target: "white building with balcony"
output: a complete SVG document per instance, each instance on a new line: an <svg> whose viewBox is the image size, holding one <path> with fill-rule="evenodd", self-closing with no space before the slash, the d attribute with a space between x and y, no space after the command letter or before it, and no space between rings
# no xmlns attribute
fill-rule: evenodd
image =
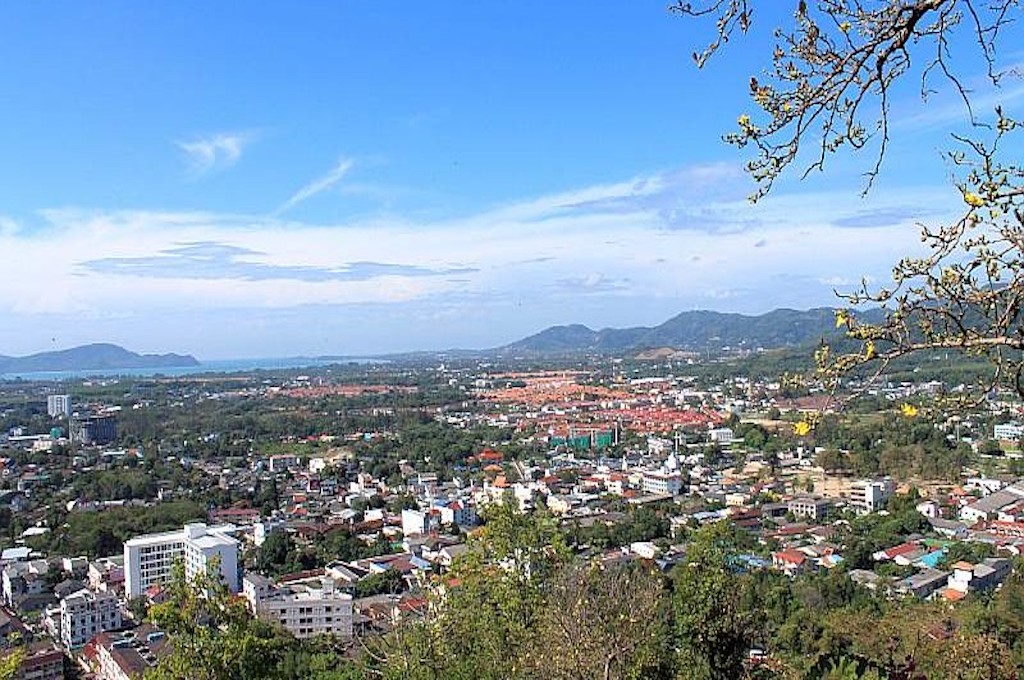
<svg viewBox="0 0 1024 680"><path fill-rule="evenodd" d="M243 593L255 614L264 620L279 623L296 637L307 638L322 635L331 635L344 639L351 639L353 632L353 597L337 588L334 580L327 576L275 585L259 574L246 574L243 580Z"/></svg>

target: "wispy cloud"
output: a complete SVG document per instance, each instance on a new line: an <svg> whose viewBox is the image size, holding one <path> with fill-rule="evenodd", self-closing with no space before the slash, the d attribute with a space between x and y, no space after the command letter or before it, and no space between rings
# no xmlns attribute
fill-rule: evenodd
<svg viewBox="0 0 1024 680"><path fill-rule="evenodd" d="M124 275L149 278L256 281L272 280L317 283L336 281L367 281L386 276L421 277L472 273L478 270L467 267L430 268L421 266L365 261L349 262L333 266L281 265L258 261L265 253L247 248L216 242L198 242L174 245L153 256L101 258L80 263L84 270L102 274Z"/></svg>
<svg viewBox="0 0 1024 680"><path fill-rule="evenodd" d="M326 190L337 184L351 169L355 163L353 159L342 157L338 162L329 172L302 187L272 213L272 216L279 216L297 205Z"/></svg>
<svg viewBox="0 0 1024 680"><path fill-rule="evenodd" d="M225 169L234 165L240 158L245 148L252 140L252 134L235 132L233 133L221 133L195 138L189 141L180 141L175 144L184 152L189 164L189 172L196 176L203 175L215 170Z"/></svg>

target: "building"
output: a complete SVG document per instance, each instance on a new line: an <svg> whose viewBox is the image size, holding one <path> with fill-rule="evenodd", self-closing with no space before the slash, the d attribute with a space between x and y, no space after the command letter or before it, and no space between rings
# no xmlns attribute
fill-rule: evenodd
<svg viewBox="0 0 1024 680"><path fill-rule="evenodd" d="M993 438L997 440L1006 441L1020 441L1024 435L1024 426L1014 422L1003 424L995 425L993 429Z"/></svg>
<svg viewBox="0 0 1024 680"><path fill-rule="evenodd" d="M875 512L884 508L895 489L893 481L888 478L880 480L863 480L854 484L850 501L851 505L857 512L864 514Z"/></svg>
<svg viewBox="0 0 1024 680"><path fill-rule="evenodd" d="M827 511L831 504L827 499L817 497L805 496L793 498L787 505L787 511L797 517L805 517L817 521L822 519Z"/></svg>
<svg viewBox="0 0 1024 680"><path fill-rule="evenodd" d="M961 508L959 513L960 519L971 525L979 521L995 520L1004 509L1018 504L1024 501L1024 482L1019 481L979 499Z"/></svg>
<svg viewBox="0 0 1024 680"><path fill-rule="evenodd" d="M734 433L732 429L728 427L721 427L719 428L713 428L708 431L708 438L709 442L723 446L729 446L734 440Z"/></svg>
<svg viewBox="0 0 1024 680"><path fill-rule="evenodd" d="M215 561L219 561L218 569L220 578L233 594L240 591L239 561L239 542L226 533L234 527L227 526L209 527L201 522L184 525L183 530L142 536L131 539L124 544L124 569L126 596L130 598L139 597L151 586L161 584L169 579L173 565L179 560L184 563L186 577L192 578L207 571Z"/></svg>
<svg viewBox="0 0 1024 680"><path fill-rule="evenodd" d="M74 421L74 441L86 445L96 445L100 446L112 443L117 439L117 419L111 415L93 415Z"/></svg>
<svg viewBox="0 0 1024 680"><path fill-rule="evenodd" d="M61 650L53 647L51 643L38 643L28 648L26 656L21 662L17 673L14 677L18 680L64 680L64 655Z"/></svg>
<svg viewBox="0 0 1024 680"><path fill-rule="evenodd" d="M60 600L60 626L59 631L61 642L67 650L79 648L100 632L120 629L123 625L122 612L118 598L110 593L97 593L84 588Z"/></svg>
<svg viewBox="0 0 1024 680"><path fill-rule="evenodd" d="M70 395L49 395L47 398L47 412L50 417L57 418L69 418L72 413L72 403Z"/></svg>
<svg viewBox="0 0 1024 680"><path fill-rule="evenodd" d="M159 658L169 652L166 635L161 631L148 625L119 636L106 633L100 633L87 649L88 655L92 658L95 675L99 680L136 680L142 677L158 663Z"/></svg>
<svg viewBox="0 0 1024 680"><path fill-rule="evenodd" d="M333 578L324 576L290 582L286 585L275 585L263 576L255 574L246 574L243 580L243 592L253 612L262 619L280 624L299 639L323 635L332 635L345 639L351 639L353 632L353 597L337 588Z"/></svg>
<svg viewBox="0 0 1024 680"><path fill-rule="evenodd" d="M438 529L440 524L440 511L432 512L425 510L420 510L404 509L402 512L402 528L404 536L411 536L427 534Z"/></svg>
<svg viewBox="0 0 1024 680"><path fill-rule="evenodd" d="M642 489L645 494L651 494L675 496L681 493L683 486L683 479L681 473L676 472L672 473L645 471L642 477Z"/></svg>

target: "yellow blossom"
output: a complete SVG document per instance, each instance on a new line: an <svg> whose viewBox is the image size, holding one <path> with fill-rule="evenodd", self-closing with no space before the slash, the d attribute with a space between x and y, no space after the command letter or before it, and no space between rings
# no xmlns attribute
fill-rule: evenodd
<svg viewBox="0 0 1024 680"><path fill-rule="evenodd" d="M749 115L743 114L739 116L737 121L740 126L745 128L750 126L751 121Z"/></svg>
<svg viewBox="0 0 1024 680"><path fill-rule="evenodd" d="M852 26L850 22L847 22L843 21L839 26L840 30L846 33L850 30Z"/></svg>
<svg viewBox="0 0 1024 680"><path fill-rule="evenodd" d="M985 200L979 195L969 191L965 191L963 195L964 200L969 206L974 207L981 207L985 205Z"/></svg>
<svg viewBox="0 0 1024 680"><path fill-rule="evenodd" d="M795 435L800 436L805 436L809 434L811 430L811 425L806 421L799 421L793 425L793 431Z"/></svg>
<svg viewBox="0 0 1024 680"><path fill-rule="evenodd" d="M914 417L918 415L919 409L915 406L909 403L905 403L901 405L900 410L903 415L909 418Z"/></svg>
<svg viewBox="0 0 1024 680"><path fill-rule="evenodd" d="M865 350L865 358L869 360L875 358L876 354L877 354L875 345L873 341L869 340L865 343L864 352Z"/></svg>
<svg viewBox="0 0 1024 680"><path fill-rule="evenodd" d="M840 309L835 311L835 327L838 328L849 324L851 318L848 312L845 310Z"/></svg>

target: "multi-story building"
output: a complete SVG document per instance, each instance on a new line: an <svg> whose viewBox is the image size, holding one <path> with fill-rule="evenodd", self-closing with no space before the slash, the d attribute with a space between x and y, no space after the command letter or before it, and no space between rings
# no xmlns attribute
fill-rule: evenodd
<svg viewBox="0 0 1024 680"><path fill-rule="evenodd" d="M118 598L111 593L95 592L86 589L82 589L60 600L60 639L65 648L70 650L79 648L100 632L119 629L123 626L122 612Z"/></svg>
<svg viewBox="0 0 1024 680"><path fill-rule="evenodd" d="M722 427L718 428L713 428L708 431L708 438L709 442L724 446L730 445L734 440L734 431L728 427Z"/></svg>
<svg viewBox="0 0 1024 680"><path fill-rule="evenodd" d="M111 415L94 415L75 421L74 440L80 444L89 445L103 445L111 443L117 439L117 419Z"/></svg>
<svg viewBox="0 0 1024 680"><path fill-rule="evenodd" d="M67 418L71 416L72 412L72 403L70 395L49 395L47 398L47 412L49 416L55 418L60 417Z"/></svg>
<svg viewBox="0 0 1024 680"><path fill-rule="evenodd" d="M170 651L167 638L163 632L148 624L121 636L100 633L89 646L86 656L92 656L95 676L98 680L135 680L142 677L157 664L160 658Z"/></svg>
<svg viewBox="0 0 1024 680"><path fill-rule="evenodd" d="M997 440L1008 441L1018 441L1024 438L1024 426L1018 423L1013 422L1009 423L995 425L993 429L993 438Z"/></svg>
<svg viewBox="0 0 1024 680"><path fill-rule="evenodd" d="M14 677L18 680L64 680L64 655L62 651L56 648L50 643L37 643L29 647L19 666L18 672Z"/></svg>
<svg viewBox="0 0 1024 680"><path fill-rule="evenodd" d="M651 494L665 494L674 496L681 493L683 485L683 479L681 474L677 472L670 473L646 471L642 477L642 486L644 493Z"/></svg>
<svg viewBox="0 0 1024 680"><path fill-rule="evenodd" d="M884 508L895 489L893 481L888 478L880 480L863 480L854 484L853 491L850 501L856 511L863 514L875 512Z"/></svg>
<svg viewBox="0 0 1024 680"><path fill-rule="evenodd" d="M265 577L255 574L246 574L243 580L243 592L255 614L266 620L279 623L299 639L321 635L332 635L346 639L351 638L353 633L352 596L337 588L334 580L327 576L290 582L286 585L274 585Z"/></svg>
<svg viewBox="0 0 1024 680"><path fill-rule="evenodd" d="M151 586L161 584L168 580L175 562L181 561L184 565L187 578L206 573L214 562L218 562L219 577L232 593L240 592L239 562L239 542L228 534L229 527L209 527L201 522L184 525L183 530L142 536L131 539L124 544L124 569L126 594L129 599L140 596Z"/></svg>
<svg viewBox="0 0 1024 680"><path fill-rule="evenodd" d="M830 506L830 502L826 499L822 498L807 496L793 498L787 505L787 511L798 517L805 517L814 520L821 520Z"/></svg>

